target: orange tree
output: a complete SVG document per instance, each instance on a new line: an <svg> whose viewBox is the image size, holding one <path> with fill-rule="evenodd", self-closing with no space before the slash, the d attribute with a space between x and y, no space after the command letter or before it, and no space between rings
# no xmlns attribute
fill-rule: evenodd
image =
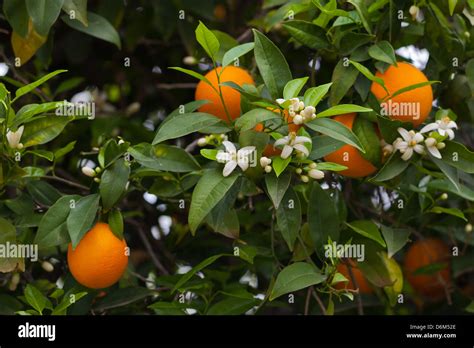
<svg viewBox="0 0 474 348"><path fill-rule="evenodd" d="M456 313L473 312L473 252L472 225L474 193L473 113L474 67L472 44L474 5L471 1L381 0L313 0L242 2L207 1L200 5L142 1L138 7L91 5L84 1L52 1L4 0L2 21L11 40L0 52L11 72L0 85L0 312L8 314L154 313L159 314L358 314ZM116 48L101 45L84 34L115 44ZM147 60L152 55L160 55L160 66ZM53 68L65 68L85 77L65 76L72 73ZM185 48L172 48L179 39ZM80 91L94 83L99 88ZM58 42L59 54L51 45Z"/></svg>

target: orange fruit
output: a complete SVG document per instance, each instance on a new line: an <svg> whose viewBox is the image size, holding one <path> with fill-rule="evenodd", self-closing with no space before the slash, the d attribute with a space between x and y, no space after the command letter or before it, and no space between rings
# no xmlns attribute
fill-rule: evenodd
<svg viewBox="0 0 474 348"><path fill-rule="evenodd" d="M197 86L195 93L195 100L209 100L210 102L200 107L198 111L211 114L225 121L229 122L225 109L226 107L230 117L233 120L239 117L241 112L240 101L241 103L241 96L239 92L232 88L227 86L221 86L222 95L225 103L225 108L219 94L210 85L203 81L200 81ZM224 68L219 67L208 72L205 76L216 90L219 91L219 84L217 74L220 74L220 83L232 81L240 86L247 84L254 84L254 80L246 70L235 66L230 65Z"/></svg>
<svg viewBox="0 0 474 348"><path fill-rule="evenodd" d="M121 240L113 234L108 224L99 222L90 230L85 235L74 250L69 243L67 259L70 271L76 280L81 284L89 288L96 289L106 288L114 284L121 278L127 267L128 259L126 252L127 245L125 240Z"/></svg>
<svg viewBox="0 0 474 348"><path fill-rule="evenodd" d="M409 63L403 62L398 62L397 66L391 65L383 74L377 71L376 76L382 79L389 93L388 95L381 85L375 82L372 82L371 91L379 102L385 101L390 107L386 109L390 118L406 122L411 122L415 127L423 123L429 115L432 109L433 97L432 87L429 85L411 90L398 95L393 98L387 97L392 95L397 91L403 88L428 81L427 77L418 69Z"/></svg>
<svg viewBox="0 0 474 348"><path fill-rule="evenodd" d="M226 7L222 4L217 4L214 9L213 13L215 18L220 21L224 21L226 18L227 12Z"/></svg>
<svg viewBox="0 0 474 348"><path fill-rule="evenodd" d="M340 164L349 168L338 173L345 176L354 178L365 177L372 174L377 171L377 168L363 157L358 149L350 145L346 144L337 150L329 154L324 157L325 161ZM351 113L333 117L334 120L340 122L350 129L352 128L356 115L355 113Z"/></svg>
<svg viewBox="0 0 474 348"><path fill-rule="evenodd" d="M358 287L360 293L365 294L370 294L374 291L363 275L361 271L357 268L355 263L351 260L348 260L351 266L351 270ZM336 268L338 272L342 274L346 278L350 281L348 282L344 282L336 283L334 287L337 289L349 289L356 290L356 288L352 281L352 279L350 275L349 270L347 265L343 263L339 263Z"/></svg>
<svg viewBox="0 0 474 348"><path fill-rule="evenodd" d="M438 299L444 296L445 292L445 284L449 284L450 280L450 269L448 265L434 274L413 274L418 269L436 263L447 263L450 257L449 248L441 239L429 238L415 242L408 250L404 259L404 267L407 279L414 290L421 295L434 299Z"/></svg>

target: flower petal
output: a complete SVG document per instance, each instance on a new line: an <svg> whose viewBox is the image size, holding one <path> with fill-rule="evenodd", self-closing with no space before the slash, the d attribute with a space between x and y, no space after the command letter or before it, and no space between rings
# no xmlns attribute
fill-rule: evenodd
<svg viewBox="0 0 474 348"><path fill-rule="evenodd" d="M457 122L451 121L447 124L447 128L453 129L453 128L457 129L458 127L456 123Z"/></svg>
<svg viewBox="0 0 474 348"><path fill-rule="evenodd" d="M423 135L420 133L416 133L413 138L414 141L415 139L416 143L419 143L423 141L424 139Z"/></svg>
<svg viewBox="0 0 474 348"><path fill-rule="evenodd" d="M430 146L432 147L427 147L427 149L433 157L440 159L442 158L441 154L438 149L434 146Z"/></svg>
<svg viewBox="0 0 474 348"><path fill-rule="evenodd" d="M295 144L312 143L312 140L310 138L303 136L296 136L294 141L294 145Z"/></svg>
<svg viewBox="0 0 474 348"><path fill-rule="evenodd" d="M286 159L291 156L291 155L293 151L293 147L289 146L290 145L285 145L282 151L281 156L282 159Z"/></svg>
<svg viewBox="0 0 474 348"><path fill-rule="evenodd" d="M406 129L399 127L397 130L402 137L406 142L409 142L411 139L411 137L409 133Z"/></svg>
<svg viewBox="0 0 474 348"><path fill-rule="evenodd" d="M235 161L228 161L224 167L223 172L223 176L226 177L230 175L233 172L237 165L237 162Z"/></svg>
<svg viewBox="0 0 474 348"><path fill-rule="evenodd" d="M230 157L229 153L225 152L221 150L217 153L216 158L217 162L221 163L225 163L229 161L231 156Z"/></svg>
<svg viewBox="0 0 474 348"><path fill-rule="evenodd" d="M437 123L431 123L423 127L420 131L420 133L424 133L436 130L440 127L439 126Z"/></svg>
<svg viewBox="0 0 474 348"><path fill-rule="evenodd" d="M413 147L414 151L418 153L419 154L423 154L425 153L424 146L419 144L418 144Z"/></svg>
<svg viewBox="0 0 474 348"><path fill-rule="evenodd" d="M245 157L239 156L237 160L237 162L238 166L243 170L241 171L245 171L249 168L249 164L250 162L248 157Z"/></svg>
<svg viewBox="0 0 474 348"><path fill-rule="evenodd" d="M446 132L450 140L454 139L455 135L452 129L446 129Z"/></svg>
<svg viewBox="0 0 474 348"><path fill-rule="evenodd" d="M288 144L289 140L289 138L290 137L286 136L284 137L283 137L275 141L274 146L274 147L282 145L284 145Z"/></svg>
<svg viewBox="0 0 474 348"><path fill-rule="evenodd" d="M292 147L295 149L301 152L306 156L310 155L309 154L309 150L302 144L296 144Z"/></svg>
<svg viewBox="0 0 474 348"><path fill-rule="evenodd" d="M225 148L228 153L235 153L237 152L236 148L234 144L228 141L223 141L222 144L223 144Z"/></svg>
<svg viewBox="0 0 474 348"><path fill-rule="evenodd" d="M407 161L412 157L413 153L413 148L409 147L405 150L405 151L401 157L404 161Z"/></svg>

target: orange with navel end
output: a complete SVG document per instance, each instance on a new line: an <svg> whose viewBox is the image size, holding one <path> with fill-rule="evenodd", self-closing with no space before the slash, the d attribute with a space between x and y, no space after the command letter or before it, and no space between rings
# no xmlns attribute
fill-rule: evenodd
<svg viewBox="0 0 474 348"><path fill-rule="evenodd" d="M449 248L442 240L433 238L428 238L413 243L406 253L404 260L404 266L405 274L409 283L416 292L424 296L429 297L434 300L438 299L444 296L446 287L450 282L450 269L448 264L450 257ZM426 267L433 264L445 264L447 265L433 274L414 274L418 269Z"/></svg>
<svg viewBox="0 0 474 348"><path fill-rule="evenodd" d="M125 240L121 240L114 235L108 224L99 222L90 230L85 235L74 250L70 243L68 247L68 256L67 254L69 268L72 274L77 281L84 286L94 289L100 289L109 287L114 284L121 278L127 267L128 263L127 245Z"/></svg>
<svg viewBox="0 0 474 348"><path fill-rule="evenodd" d="M362 273L352 260L348 260L351 266L351 270L356 283L357 283L357 287L356 287L352 281L349 270L347 265L343 263L339 263L336 268L338 272L342 274L343 276L349 280L349 282L341 282L334 285L335 288L340 290L343 289L348 289L355 290L358 288L360 293L365 294L369 294L373 293L373 289L369 284Z"/></svg>
<svg viewBox="0 0 474 348"><path fill-rule="evenodd" d="M384 89L380 84L373 82L371 87L371 91L384 108L390 118L406 122L411 122L415 127L423 123L427 118L432 110L433 96L432 86L427 85L402 93L392 98L389 97L399 90L417 84L428 82L427 77L418 69L409 63L403 62L398 62L396 66L392 65L383 73L377 72L375 75L383 80L388 93Z"/></svg>
<svg viewBox="0 0 474 348"><path fill-rule="evenodd" d="M227 86L220 86L217 75L220 74L220 83L229 82L233 82L242 87L245 84L250 84L254 85L254 80L247 71L239 67L230 65L224 68L219 67L208 72L205 76L212 85L212 87L207 83L203 81L200 81L197 86L195 93L195 100L207 100L210 102L198 108L200 112L209 113L229 123L229 117L233 120L239 117L241 113L241 108L240 104L241 100L241 94L236 90ZM219 94L219 87L221 88L222 94L225 105L223 104Z"/></svg>
<svg viewBox="0 0 474 348"><path fill-rule="evenodd" d="M329 154L324 157L325 161L339 164L347 167L348 169L338 172L341 175L353 178L365 177L376 172L377 168L371 163L363 157L358 149L350 145L346 144L337 150ZM356 115L355 113L351 113L333 117L333 120L340 122L350 129L352 129Z"/></svg>

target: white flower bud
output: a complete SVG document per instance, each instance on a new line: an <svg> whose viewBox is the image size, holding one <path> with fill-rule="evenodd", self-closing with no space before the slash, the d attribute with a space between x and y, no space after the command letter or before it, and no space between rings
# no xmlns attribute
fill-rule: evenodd
<svg viewBox="0 0 474 348"><path fill-rule="evenodd" d="M278 98L277 100L276 98L276 102L281 105L282 104L286 102L286 100L282 98Z"/></svg>
<svg viewBox="0 0 474 348"><path fill-rule="evenodd" d="M446 146L447 145L443 142L438 143L436 146L438 149L444 149Z"/></svg>
<svg viewBox="0 0 474 348"><path fill-rule="evenodd" d="M410 15L412 16L413 20L416 20L417 17L419 12L419 7L414 5L412 5L409 10Z"/></svg>
<svg viewBox="0 0 474 348"><path fill-rule="evenodd" d="M425 140L425 144L429 147L431 147L435 145L436 145L437 141L437 140L431 137L430 137Z"/></svg>
<svg viewBox="0 0 474 348"><path fill-rule="evenodd" d="M94 178L94 182L99 183L100 183L100 179L96 177Z"/></svg>
<svg viewBox="0 0 474 348"><path fill-rule="evenodd" d="M81 169L83 174L90 177L94 177L96 175L96 171L93 169L89 167L82 167L82 169Z"/></svg>
<svg viewBox="0 0 474 348"><path fill-rule="evenodd" d="M6 136L9 146L14 149L22 149L24 145L20 143L21 138L24 130L24 126L22 125L14 132L10 130L8 130Z"/></svg>
<svg viewBox="0 0 474 348"><path fill-rule="evenodd" d="M447 193L443 193L440 197L441 200L447 200L448 198L448 194Z"/></svg>
<svg viewBox="0 0 474 348"><path fill-rule="evenodd" d="M314 163L309 164L309 168L312 169L316 169L317 168L317 164L313 162Z"/></svg>
<svg viewBox="0 0 474 348"><path fill-rule="evenodd" d="M207 142L206 138L199 138L197 142L198 146L202 147L207 145L208 142Z"/></svg>
<svg viewBox="0 0 474 348"><path fill-rule="evenodd" d="M195 57L191 56L187 56L183 58L183 63L186 65L194 65L198 63L197 59Z"/></svg>
<svg viewBox="0 0 474 348"><path fill-rule="evenodd" d="M300 179L301 179L302 182L307 183L309 181L309 177L305 175L301 175Z"/></svg>
<svg viewBox="0 0 474 348"><path fill-rule="evenodd" d="M261 157L260 160L260 164L262 168L263 166L263 168L271 164L272 160L266 157Z"/></svg>
<svg viewBox="0 0 474 348"><path fill-rule="evenodd" d="M304 120L302 116L300 115L296 115L293 119L293 123L296 125L300 125L303 124Z"/></svg>
<svg viewBox="0 0 474 348"><path fill-rule="evenodd" d="M43 261L41 265L43 269L47 272L49 272L49 273L54 271L54 267L50 262L46 261Z"/></svg>
<svg viewBox="0 0 474 348"><path fill-rule="evenodd" d="M298 168L294 171L298 174L301 174L302 173L302 169L300 168Z"/></svg>
<svg viewBox="0 0 474 348"><path fill-rule="evenodd" d="M467 233L471 233L473 230L473 225L470 223L469 223L465 225L465 232Z"/></svg>
<svg viewBox="0 0 474 348"><path fill-rule="evenodd" d="M314 179L318 180L324 178L324 172L321 171L316 169L311 169L308 173L309 176Z"/></svg>
<svg viewBox="0 0 474 348"><path fill-rule="evenodd" d="M122 139L121 138L118 142L118 145L121 145L125 143L126 142Z"/></svg>
<svg viewBox="0 0 474 348"><path fill-rule="evenodd" d="M272 167L270 165L266 165L264 169L266 173L270 173L272 171Z"/></svg>

